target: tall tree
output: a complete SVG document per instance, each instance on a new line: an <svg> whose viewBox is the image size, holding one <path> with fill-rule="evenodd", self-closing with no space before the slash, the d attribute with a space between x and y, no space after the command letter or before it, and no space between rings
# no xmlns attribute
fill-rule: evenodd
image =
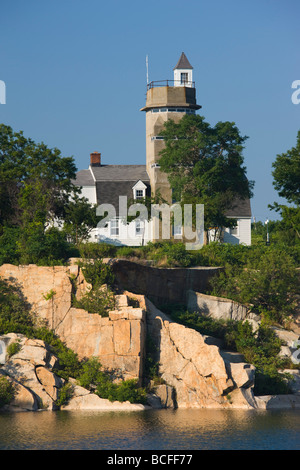
<svg viewBox="0 0 300 470"><path fill-rule="evenodd" d="M76 168L73 157L63 157L57 148L50 149L43 143L36 144L32 139L24 137L23 132L14 132L11 127L0 123L0 262L12 262L33 263L42 262L47 263L66 258L71 248L66 242L66 235L72 233L75 242L85 237L93 224L96 228L96 209L84 198L80 197L81 189L71 182L76 176ZM57 222L66 221L67 231L60 231L55 227Z"/></svg>
<svg viewBox="0 0 300 470"><path fill-rule="evenodd" d="M97 223L101 220L96 214L96 209L97 205L90 204L87 198L81 197L75 195L73 199L69 203L66 208L65 212L64 225L64 230L70 240L77 245L83 242L88 240L90 233L92 229L97 227Z"/></svg>
<svg viewBox="0 0 300 470"><path fill-rule="evenodd" d="M62 157L58 148L50 149L43 143L37 144L32 139L24 137L23 132L14 132L11 127L0 123L0 231L3 224L8 224L21 226L34 221L46 224L49 218L62 216L64 212L64 206L68 202L70 194L78 192L77 188L70 181L75 178L76 168L73 157Z"/></svg>
<svg viewBox="0 0 300 470"><path fill-rule="evenodd" d="M248 198L252 197L253 182L247 179L242 152L244 143L247 138L242 136L233 122L219 122L213 127L201 116L186 115L177 124L172 120L167 121L161 134L164 139L165 145L161 153L160 164L161 170L167 174L175 199L183 204L190 203L199 203L204 204L204 221L205 229L231 227L237 224L235 220L226 217L226 211L233 205L236 198Z"/></svg>
<svg viewBox="0 0 300 470"><path fill-rule="evenodd" d="M272 165L274 169L272 173L274 179L273 184L279 195L284 198L290 203L293 203L299 206L300 204L300 130L298 130L296 146L287 151L286 153L278 154Z"/></svg>
<svg viewBox="0 0 300 470"><path fill-rule="evenodd" d="M272 173L274 179L273 184L279 195L287 200L287 202L293 206L288 206L284 204L275 203L269 206L281 214L282 220L282 226L287 232L291 231L296 239L300 240L300 130L298 130L296 146L287 151L286 153L278 154L272 165L273 169L274 169Z"/></svg>

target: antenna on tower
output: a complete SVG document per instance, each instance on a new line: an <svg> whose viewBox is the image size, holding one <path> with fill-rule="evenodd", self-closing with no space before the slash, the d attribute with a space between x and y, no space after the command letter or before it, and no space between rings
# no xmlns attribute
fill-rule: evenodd
<svg viewBox="0 0 300 470"><path fill-rule="evenodd" d="M147 86L149 82L148 67L148 55L146 55L146 72Z"/></svg>

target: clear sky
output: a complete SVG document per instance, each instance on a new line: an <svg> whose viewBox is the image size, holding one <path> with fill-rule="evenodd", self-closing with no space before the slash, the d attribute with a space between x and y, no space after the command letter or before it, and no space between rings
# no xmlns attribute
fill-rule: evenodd
<svg viewBox="0 0 300 470"><path fill-rule="evenodd" d="M145 114L139 110L144 105L146 96L146 55L149 61L149 80L173 79L173 70L183 50L193 67L198 102L203 107L199 112L212 125L219 121L234 121L243 135L249 136L244 153L248 177L255 182L252 211L257 220L276 219L276 214L268 210L268 204L280 200L272 185L272 163L278 154L295 146L297 133L300 128L300 106L292 103L292 82L300 79L300 0L179 0L127 0L53 0L49 1L27 0L0 0L0 79L6 83L6 104L0 104L0 121L10 126L16 131L23 130L25 136L59 149L64 156L73 156L78 169L87 168L91 151L101 151L103 164L145 164Z"/></svg>

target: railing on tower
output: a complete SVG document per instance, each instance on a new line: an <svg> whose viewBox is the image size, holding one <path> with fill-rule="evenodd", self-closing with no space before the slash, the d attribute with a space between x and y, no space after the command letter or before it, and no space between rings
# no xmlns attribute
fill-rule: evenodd
<svg viewBox="0 0 300 470"><path fill-rule="evenodd" d="M160 81L152 81L147 84L147 90L149 90L155 87L159 87L170 86L174 87L175 86L183 86L191 88L195 88L195 83L194 81L184 80L164 80Z"/></svg>

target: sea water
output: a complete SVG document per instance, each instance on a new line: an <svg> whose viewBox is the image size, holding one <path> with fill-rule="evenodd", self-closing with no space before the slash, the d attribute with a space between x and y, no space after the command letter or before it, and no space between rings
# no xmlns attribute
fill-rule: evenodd
<svg viewBox="0 0 300 470"><path fill-rule="evenodd" d="M65 411L55 411L0 413L0 450L170 450L300 450L300 410L186 410L178 409L176 410L150 410L133 412Z"/></svg>

